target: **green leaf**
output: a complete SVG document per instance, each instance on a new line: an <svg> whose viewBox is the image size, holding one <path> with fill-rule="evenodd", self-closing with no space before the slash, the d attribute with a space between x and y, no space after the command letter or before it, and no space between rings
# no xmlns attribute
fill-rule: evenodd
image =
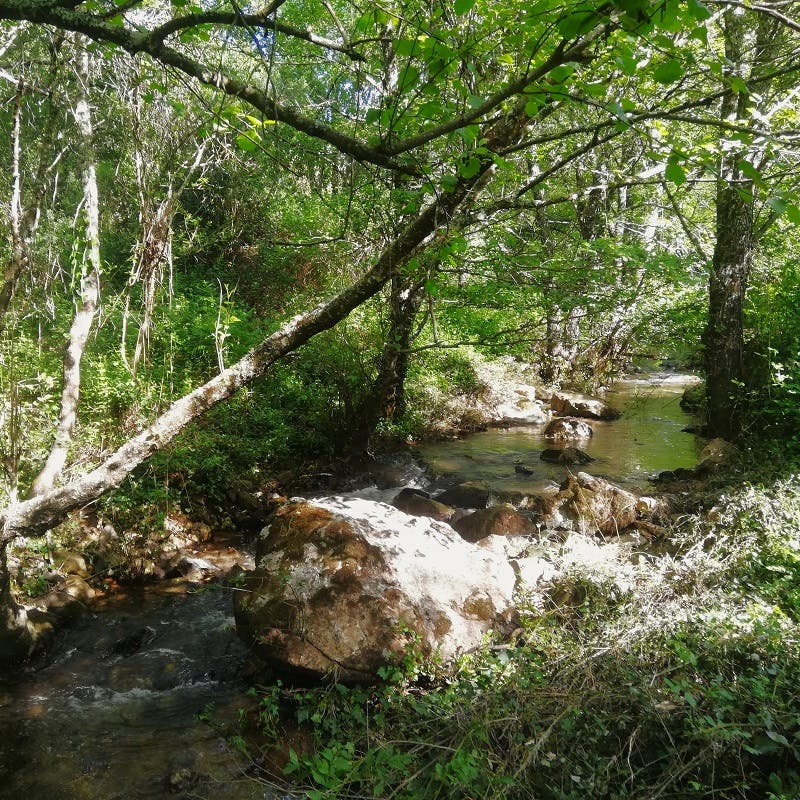
<svg viewBox="0 0 800 800"><path fill-rule="evenodd" d="M476 0L454 0L454 5L453 7L455 14L460 16L466 14L474 7Z"/></svg>
<svg viewBox="0 0 800 800"><path fill-rule="evenodd" d="M793 204L787 204L785 211L786 217L795 225L800 225L800 208Z"/></svg>
<svg viewBox="0 0 800 800"><path fill-rule="evenodd" d="M776 732L771 730L767 730L766 735L773 741L786 747L790 746L788 741L785 736Z"/></svg>
<svg viewBox="0 0 800 800"><path fill-rule="evenodd" d="M417 113L421 118L430 120L439 118L442 114L444 110L442 104L437 101L430 101L421 105Z"/></svg>
<svg viewBox="0 0 800 800"><path fill-rule="evenodd" d="M687 178L684 170L680 164L675 160L670 159L667 164L665 170L665 178L677 186L686 182Z"/></svg>
<svg viewBox="0 0 800 800"><path fill-rule="evenodd" d="M557 66L549 72L547 77L550 82L556 84L560 84L567 80L575 71L577 67L576 62L570 62L568 63Z"/></svg>
<svg viewBox="0 0 800 800"><path fill-rule="evenodd" d="M707 27L703 25L699 25L692 30L689 37L690 40L693 39L697 40L706 45L708 44L708 31Z"/></svg>
<svg viewBox="0 0 800 800"><path fill-rule="evenodd" d="M441 180L441 185L443 190L447 193L452 193L455 189L458 183L458 179L453 175L448 174L443 176Z"/></svg>
<svg viewBox="0 0 800 800"><path fill-rule="evenodd" d="M749 87L747 85L744 80L737 76L731 76L729 79L729 84L731 88L734 92L749 95L750 93Z"/></svg>
<svg viewBox="0 0 800 800"><path fill-rule="evenodd" d="M477 175L480 170L481 164L480 160L475 157L470 157L467 161L459 166L459 172L462 177L466 179L469 179Z"/></svg>
<svg viewBox="0 0 800 800"><path fill-rule="evenodd" d="M784 199L774 196L767 199L766 203L776 215L781 216L787 209L788 203Z"/></svg>
<svg viewBox="0 0 800 800"><path fill-rule="evenodd" d="M558 24L558 28L559 32L564 38L569 39L579 36L591 30L602 18L595 10L585 10L573 13L562 19Z"/></svg>
<svg viewBox="0 0 800 800"><path fill-rule="evenodd" d="M749 161L743 159L737 162L737 167L743 175L754 182L759 185L763 184L762 176L759 170Z"/></svg>
<svg viewBox="0 0 800 800"><path fill-rule="evenodd" d="M607 93L608 86L605 82L600 81L596 82L590 83L584 85L584 89L587 94L592 97L602 97Z"/></svg>
<svg viewBox="0 0 800 800"><path fill-rule="evenodd" d="M680 79L684 74L683 66L679 60L675 59L671 59L656 68L653 74L653 78L658 82L664 84L670 84Z"/></svg>
<svg viewBox="0 0 800 800"><path fill-rule="evenodd" d="M417 39L398 39L393 42L393 45L395 53L400 56L410 56L414 53L417 46Z"/></svg>
<svg viewBox="0 0 800 800"><path fill-rule="evenodd" d="M536 116L541 107L541 105L538 99L530 99L526 104L524 109L527 116L532 117Z"/></svg>
<svg viewBox="0 0 800 800"><path fill-rule="evenodd" d="M240 134L235 139L236 146L243 151L251 152L258 149L258 145L251 137Z"/></svg>
<svg viewBox="0 0 800 800"><path fill-rule="evenodd" d="M402 92L414 87L418 83L420 75L420 70L416 66L408 65L401 71L398 82L398 90Z"/></svg>
<svg viewBox="0 0 800 800"><path fill-rule="evenodd" d="M367 110L365 118L366 123L373 124L379 120L381 115L381 111L377 108L371 108Z"/></svg>
<svg viewBox="0 0 800 800"><path fill-rule="evenodd" d="M691 15L698 21L703 22L711 17L711 13L707 7L699 0L687 0L687 6Z"/></svg>

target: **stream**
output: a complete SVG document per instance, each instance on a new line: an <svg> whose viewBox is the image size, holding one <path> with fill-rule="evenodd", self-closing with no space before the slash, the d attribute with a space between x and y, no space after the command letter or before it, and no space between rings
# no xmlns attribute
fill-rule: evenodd
<svg viewBox="0 0 800 800"><path fill-rule="evenodd" d="M588 420L595 433L590 439L571 442L596 460L586 466L572 467L540 461L539 453L555 445L544 438L544 425L493 428L457 440L420 445L417 455L441 486L465 482L483 482L496 491L531 493L544 490L563 482L569 470L587 472L626 487L641 490L646 488L650 479L662 471L694 467L705 441L683 430L695 420L679 406L684 389L697 383L696 376L672 373L659 373L652 375L629 378L618 382L601 397L624 415L611 422ZM519 474L515 470L516 465L524 465L532 474Z"/></svg>
<svg viewBox="0 0 800 800"><path fill-rule="evenodd" d="M238 757L214 728L200 721L198 715L213 705L213 719L234 722L239 708L247 704L247 683L242 673L247 651L235 634L230 593L219 584L195 585L178 579L107 596L70 626L61 631L46 658L0 681L0 800L153 800L166 797L278 800L270 790L247 777L245 759ZM649 477L662 470L696 465L702 440L681 430L692 421L678 406L682 391L696 380L690 376L664 374L622 381L604 398L625 413L615 422L593 422L594 436L580 445L597 461L581 469L642 490ZM543 425L483 431L460 440L419 446L417 455L441 486L467 481L482 481L499 490L529 492L563 481L568 467L540 462L539 452L550 445L543 437ZM247 557L230 546L216 564L223 573L237 562L252 566ZM530 476L515 473L517 463L534 470Z"/></svg>
<svg viewBox="0 0 800 800"><path fill-rule="evenodd" d="M246 777L242 760L235 757L221 735L198 719L199 714L213 705L214 720L234 721L247 687L240 674L247 650L235 634L230 593L218 584L194 585L178 579L109 595L60 634L42 666L35 664L9 679L0 678L0 799L5 800L146 800L168 797L220 797L236 800L271 797L265 789Z"/></svg>

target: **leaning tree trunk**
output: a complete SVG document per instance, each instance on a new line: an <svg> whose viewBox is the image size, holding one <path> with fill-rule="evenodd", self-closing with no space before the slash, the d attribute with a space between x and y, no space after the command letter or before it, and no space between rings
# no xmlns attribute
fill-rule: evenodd
<svg viewBox="0 0 800 800"><path fill-rule="evenodd" d="M289 321L233 365L206 383L178 400L147 428L126 442L101 465L67 484L21 502L11 504L0 513L0 546L18 536L34 536L62 521L69 512L85 505L118 486L137 466L166 445L192 421L220 402L230 397L242 387L265 374L274 363L301 346L315 335L334 326L356 308L379 292L402 265L423 249L433 233L449 222L456 211L467 201L471 202L490 181L496 170L493 160L488 156L482 160L479 172L473 177L460 179L452 191L441 194L411 220L381 254L372 269L332 299ZM506 117L493 122L486 134L487 152L495 152L518 142L530 124L524 96Z"/></svg>
<svg viewBox="0 0 800 800"><path fill-rule="evenodd" d="M89 54L84 48L80 55L78 80L79 94L74 113L79 140L83 189L83 210L86 218L85 235L85 249L81 265L80 288L80 299L71 327L63 359L63 381L60 416L53 445L44 466L32 484L31 497L51 490L63 471L77 418L80 392L82 355L98 308L100 287L99 204L92 136L91 113L87 94L89 75Z"/></svg>

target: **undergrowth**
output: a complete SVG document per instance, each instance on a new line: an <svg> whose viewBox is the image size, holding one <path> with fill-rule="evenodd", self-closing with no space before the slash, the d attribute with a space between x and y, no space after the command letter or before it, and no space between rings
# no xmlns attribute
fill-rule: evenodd
<svg viewBox="0 0 800 800"><path fill-rule="evenodd" d="M759 798L789 800L800 796L800 483L791 477L766 488L749 486L719 497L707 520L686 525L676 537L672 556L652 557L638 568L636 583L623 595L612 583L584 581L576 601L558 606L551 602L528 608L515 642L491 646L462 659L450 675L429 667L410 653L406 670L387 672L382 686L292 689L274 686L260 697L259 720L268 740L295 740L301 731L307 744L290 750L281 774L261 777L310 800L357 798L412 800L508 798L512 800L610 798Z"/></svg>

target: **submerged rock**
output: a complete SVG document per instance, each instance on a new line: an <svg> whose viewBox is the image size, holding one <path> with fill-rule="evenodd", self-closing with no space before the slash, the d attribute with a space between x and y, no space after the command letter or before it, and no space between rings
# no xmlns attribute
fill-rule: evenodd
<svg viewBox="0 0 800 800"><path fill-rule="evenodd" d="M235 594L235 613L239 634L254 646L257 655L275 670L317 680L329 673L346 682L374 682L382 666L401 664L410 645L426 655L438 654L445 662L478 646L487 631L506 628L513 620L514 571L504 556L465 542L450 526L434 520L409 516L382 503L356 499L327 498L310 501L293 501L279 510L257 540L256 570L245 574L243 589Z"/></svg>
<svg viewBox="0 0 800 800"><path fill-rule="evenodd" d="M461 508L485 508L489 505L490 497L490 490L485 484L468 482L460 484L445 491L436 498L440 503Z"/></svg>
<svg viewBox="0 0 800 800"><path fill-rule="evenodd" d="M595 460L581 449L573 447L566 447L564 448L546 448L540 455L540 459L549 463L557 463L569 465L590 463Z"/></svg>

